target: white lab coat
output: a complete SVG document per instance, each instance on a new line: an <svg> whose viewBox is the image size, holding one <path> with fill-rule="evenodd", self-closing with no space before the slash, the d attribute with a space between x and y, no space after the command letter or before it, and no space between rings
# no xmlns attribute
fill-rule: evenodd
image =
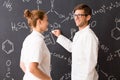
<svg viewBox="0 0 120 80"><path fill-rule="evenodd" d="M98 53L98 39L94 33L89 27L89 24L88 26L84 28L84 29L77 32L76 33L73 39L73 42L72 42L68 39L62 35L61 35L57 38L57 42L70 52L72 52L72 76L71 74L72 80L98 80L98 75L95 68L97 63Z"/></svg>
<svg viewBox="0 0 120 80"><path fill-rule="evenodd" d="M24 39L26 40L24 40L21 52L21 56L20 61L24 62L26 69L25 76L24 74L23 80L42 80L40 79L39 79L30 72L29 68L29 64L32 62L37 62L39 64L38 67L39 69L43 71L43 72L49 76L50 76L50 53L44 41L44 36L40 33L34 30L33 31L33 32Z"/></svg>

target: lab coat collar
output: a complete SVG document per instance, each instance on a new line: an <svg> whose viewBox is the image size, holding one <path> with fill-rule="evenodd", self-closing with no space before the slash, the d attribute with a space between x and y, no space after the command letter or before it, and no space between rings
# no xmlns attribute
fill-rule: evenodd
<svg viewBox="0 0 120 80"><path fill-rule="evenodd" d="M44 39L44 36L39 32L33 29L32 33L34 33L38 35Z"/></svg>
<svg viewBox="0 0 120 80"><path fill-rule="evenodd" d="M90 25L87 25L86 27L81 30L77 31L79 32L83 32L90 28Z"/></svg>

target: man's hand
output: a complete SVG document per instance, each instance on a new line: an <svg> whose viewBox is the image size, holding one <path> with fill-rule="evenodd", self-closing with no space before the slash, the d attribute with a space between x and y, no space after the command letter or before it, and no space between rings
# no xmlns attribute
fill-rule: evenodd
<svg viewBox="0 0 120 80"><path fill-rule="evenodd" d="M61 31L58 29L54 30L52 32L57 38L60 34L61 36Z"/></svg>

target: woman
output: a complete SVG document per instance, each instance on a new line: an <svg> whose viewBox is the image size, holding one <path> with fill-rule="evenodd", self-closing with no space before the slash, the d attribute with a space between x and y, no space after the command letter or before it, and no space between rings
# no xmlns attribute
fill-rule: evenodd
<svg viewBox="0 0 120 80"><path fill-rule="evenodd" d="M28 11L30 10L25 10L24 12L24 16L27 20L29 25L32 32L26 37L23 43L22 49L21 52L20 66L24 73L25 73L23 79L24 80L52 80L50 76L50 53L44 41L44 36L40 33L42 33L47 30L48 24L48 20L47 16L45 12L41 10L36 10Z"/></svg>

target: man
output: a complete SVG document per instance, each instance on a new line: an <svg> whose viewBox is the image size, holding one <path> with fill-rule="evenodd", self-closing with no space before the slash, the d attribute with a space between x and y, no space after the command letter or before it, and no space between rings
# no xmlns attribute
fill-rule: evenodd
<svg viewBox="0 0 120 80"><path fill-rule="evenodd" d="M70 52L72 52L72 76L71 74L72 80L98 80L98 76L97 72L95 68L97 63L98 53L98 39L92 30L90 29L89 22L91 18L91 14L92 14L91 10L87 5L83 4L80 4L78 5L74 8L74 20L79 29L79 31L75 33L75 35L73 39L73 42L72 42L61 34L60 30L56 30L52 31L53 34L58 37L57 40L57 42Z"/></svg>

